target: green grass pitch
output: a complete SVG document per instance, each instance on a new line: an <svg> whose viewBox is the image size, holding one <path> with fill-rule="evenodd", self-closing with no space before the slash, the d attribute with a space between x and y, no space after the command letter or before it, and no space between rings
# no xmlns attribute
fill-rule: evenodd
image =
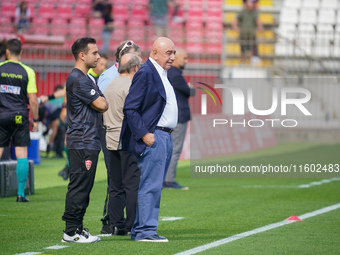
<svg viewBox="0 0 340 255"><path fill-rule="evenodd" d="M102 237L102 241L94 244L70 244L61 243L65 223L61 219L64 210L65 196L68 183L56 174L66 165L63 159L42 159L41 165L35 165L35 194L30 196L31 203L15 203L15 197L0 198L0 255L34 252L44 254L125 254L174 254L283 220L293 215L302 215L340 202L340 180L300 189L298 185L311 183L322 179L292 179L274 178L270 179L242 178L221 178L207 179L190 177L189 162L180 162L177 179L180 184L189 186L190 190L162 190L160 217L184 217L180 220L159 222L158 233L168 238L169 243L143 243L131 241L128 237ZM340 209L323 214L247 237L204 251L201 254L340 254ZM277 160L288 152L291 161L297 163L308 156L321 159L327 155L326 160L339 163L340 144L280 144L274 148L240 155L228 156L226 161L237 164L256 164L257 160L262 161L264 157L269 159L273 157ZM94 235L100 234L102 212L107 184L103 158L101 154L98 166L96 180L91 196L91 200L84 219L84 225ZM69 247L59 250L44 249L48 246L65 245ZM212 163L215 159L209 159Z"/></svg>

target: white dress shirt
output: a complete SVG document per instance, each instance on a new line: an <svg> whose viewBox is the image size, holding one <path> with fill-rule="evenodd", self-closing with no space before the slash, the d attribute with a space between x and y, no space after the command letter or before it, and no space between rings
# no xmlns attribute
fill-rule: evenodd
<svg viewBox="0 0 340 255"><path fill-rule="evenodd" d="M156 61L151 58L149 58L152 63L155 67L157 71L161 78L166 94L166 105L164 109L163 113L157 125L158 126L163 127L170 128L172 129L176 127L178 119L178 113L177 102L175 94L172 86L167 77L167 71L164 70Z"/></svg>

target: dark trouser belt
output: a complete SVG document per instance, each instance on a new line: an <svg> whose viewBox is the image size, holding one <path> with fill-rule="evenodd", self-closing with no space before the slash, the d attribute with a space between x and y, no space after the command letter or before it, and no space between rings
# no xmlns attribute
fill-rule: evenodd
<svg viewBox="0 0 340 255"><path fill-rule="evenodd" d="M159 130L166 132L171 134L173 131L173 129L165 127L156 126L156 129Z"/></svg>

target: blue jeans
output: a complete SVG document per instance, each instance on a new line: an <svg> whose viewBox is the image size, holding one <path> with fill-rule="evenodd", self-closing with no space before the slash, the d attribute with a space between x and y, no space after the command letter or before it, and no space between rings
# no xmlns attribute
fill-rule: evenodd
<svg viewBox="0 0 340 255"><path fill-rule="evenodd" d="M173 147L171 134L160 130L155 130L154 134L155 136L155 142L151 147L147 147L142 156L137 158L138 166L140 170L140 180L137 203L136 218L131 233L131 239L137 241L146 238L155 234L158 227L158 221L160 205L161 193L162 188L170 162L172 154L172 147Z"/></svg>

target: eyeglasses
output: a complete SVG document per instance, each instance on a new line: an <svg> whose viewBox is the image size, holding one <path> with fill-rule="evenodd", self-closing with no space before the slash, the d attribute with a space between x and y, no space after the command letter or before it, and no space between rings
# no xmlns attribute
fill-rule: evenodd
<svg viewBox="0 0 340 255"><path fill-rule="evenodd" d="M124 49L128 47L130 47L135 43L132 41L127 41L122 48L119 53L119 58L121 58L121 55Z"/></svg>

